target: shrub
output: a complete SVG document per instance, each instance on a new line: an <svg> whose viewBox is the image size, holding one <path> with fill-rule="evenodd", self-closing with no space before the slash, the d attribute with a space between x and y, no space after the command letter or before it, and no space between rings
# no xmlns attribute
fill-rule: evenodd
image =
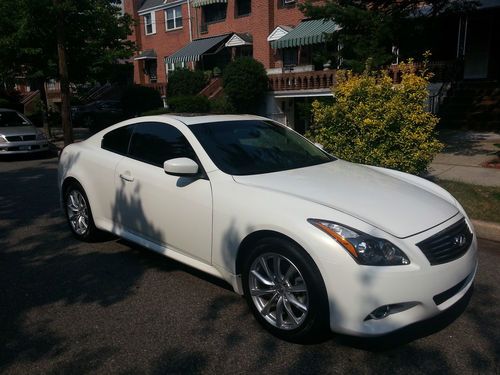
<svg viewBox="0 0 500 375"><path fill-rule="evenodd" d="M169 74L168 81L168 86L167 88L169 97L186 96L192 96L197 94L207 85L209 80L203 71L192 71L188 69L179 69L181 70L176 70Z"/></svg>
<svg viewBox="0 0 500 375"><path fill-rule="evenodd" d="M238 113L255 113L263 100L266 91L268 87L268 78L264 66L259 62L251 58L242 58L234 61L227 65L224 71L223 80L224 92L229 101Z"/></svg>
<svg viewBox="0 0 500 375"><path fill-rule="evenodd" d="M425 110L428 99L428 76L411 70L409 65L401 64L402 80L400 84L393 84L392 80L384 73L378 76L371 74L355 75L350 71L338 72L337 85L334 89L335 101L330 105L313 102L313 124L306 135L315 142L321 143L326 150L339 157L350 161L396 169L415 174L425 171L436 153L442 149L442 144L435 138L434 129L438 121L437 117Z"/></svg>
<svg viewBox="0 0 500 375"><path fill-rule="evenodd" d="M94 112L90 118L89 116L89 122L85 125L87 125L91 134L94 134L108 127L124 120L128 118L127 116L121 113L111 112Z"/></svg>
<svg viewBox="0 0 500 375"><path fill-rule="evenodd" d="M121 102L124 112L130 116L138 115L147 111L156 109L164 105L159 92L154 89L145 86L133 85L125 89L121 98Z"/></svg>
<svg viewBox="0 0 500 375"><path fill-rule="evenodd" d="M228 100L226 96L224 96L219 98L213 99L210 101L210 105L211 113L220 114L230 114L235 113L235 109L231 103Z"/></svg>
<svg viewBox="0 0 500 375"><path fill-rule="evenodd" d="M141 116L150 116L166 114L171 112L172 111L168 108L162 108L164 107L153 110L147 111L141 114Z"/></svg>
<svg viewBox="0 0 500 375"><path fill-rule="evenodd" d="M181 96L170 98L168 102L169 108L172 112L183 113L206 113L210 111L210 103L207 97L201 96Z"/></svg>

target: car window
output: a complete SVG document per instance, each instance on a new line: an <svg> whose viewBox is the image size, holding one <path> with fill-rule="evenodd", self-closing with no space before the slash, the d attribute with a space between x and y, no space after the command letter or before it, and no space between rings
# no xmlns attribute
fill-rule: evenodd
<svg viewBox="0 0 500 375"><path fill-rule="evenodd" d="M126 155L128 150L129 145L131 136L133 132L134 125L129 125L116 129L105 134L102 140L101 145L102 148L122 155Z"/></svg>
<svg viewBox="0 0 500 375"><path fill-rule="evenodd" d="M19 114L16 112L0 112L0 127L7 127L26 126L31 125L28 121Z"/></svg>
<svg viewBox="0 0 500 375"><path fill-rule="evenodd" d="M192 159L196 159L195 153L188 141L180 131L174 127L163 123L144 123L136 125L131 141L129 152L129 156L147 163L162 167L165 161L174 158L187 157Z"/></svg>

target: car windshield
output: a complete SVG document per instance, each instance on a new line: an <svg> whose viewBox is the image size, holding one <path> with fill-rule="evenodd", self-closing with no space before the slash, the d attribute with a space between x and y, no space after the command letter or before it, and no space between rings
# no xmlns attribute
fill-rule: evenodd
<svg viewBox="0 0 500 375"><path fill-rule="evenodd" d="M31 125L26 120L17 113L15 112L0 112L0 127L13 127L24 126Z"/></svg>
<svg viewBox="0 0 500 375"><path fill-rule="evenodd" d="M189 127L215 164L224 172L233 175L247 175L267 173L299 168L326 163L336 159L332 156L321 150L299 135L286 127L270 121L256 120L239 120L190 125Z"/></svg>

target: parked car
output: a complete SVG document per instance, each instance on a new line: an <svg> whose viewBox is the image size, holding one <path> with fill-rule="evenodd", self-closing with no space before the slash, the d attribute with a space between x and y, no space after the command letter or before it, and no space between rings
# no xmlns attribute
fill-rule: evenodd
<svg viewBox="0 0 500 375"><path fill-rule="evenodd" d="M75 125L91 128L95 126L95 123L99 121L102 116L112 116L123 115L121 103L119 100L99 100L84 105L72 106L71 109L72 120Z"/></svg>
<svg viewBox="0 0 500 375"><path fill-rule="evenodd" d="M0 108L0 155L11 154L16 154L33 153L47 151L49 150L49 144L47 139L43 132L35 127L28 118L15 110Z"/></svg>
<svg viewBox="0 0 500 375"><path fill-rule="evenodd" d="M256 319L276 336L295 341L310 338L327 327L336 332L365 336L381 335L441 313L462 298L472 285L477 269L477 245L473 227L462 207L449 193L427 180L397 171L347 162L330 155L287 127L265 118L253 116L202 116L188 117L163 115L137 118L115 125L63 150L59 165L59 183L63 205L70 229L80 240L93 240L101 230L110 232L227 281L237 293L244 294Z"/></svg>

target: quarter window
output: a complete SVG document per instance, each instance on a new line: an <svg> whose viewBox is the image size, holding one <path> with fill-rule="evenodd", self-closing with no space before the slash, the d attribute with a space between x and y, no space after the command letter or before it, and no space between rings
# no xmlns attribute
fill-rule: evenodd
<svg viewBox="0 0 500 375"><path fill-rule="evenodd" d="M130 124L130 126L121 127L105 134L102 140L101 145L103 149L123 155L127 154L131 136L132 135L134 126Z"/></svg>
<svg viewBox="0 0 500 375"><path fill-rule="evenodd" d="M134 133L131 140L129 156L135 159L157 166L162 167L165 161L174 158L187 157L192 159L196 159L195 153L188 141L180 131L174 127L163 123L143 123L136 125Z"/></svg>
<svg viewBox="0 0 500 375"><path fill-rule="evenodd" d="M166 17L166 29L169 30L177 29L182 27L183 25L181 6L177 6L177 7L170 8L165 11Z"/></svg>

